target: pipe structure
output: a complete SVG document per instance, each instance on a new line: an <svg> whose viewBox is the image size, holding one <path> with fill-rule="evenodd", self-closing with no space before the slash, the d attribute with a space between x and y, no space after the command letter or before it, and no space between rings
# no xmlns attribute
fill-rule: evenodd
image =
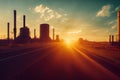
<svg viewBox="0 0 120 80"><path fill-rule="evenodd" d="M114 35L110 36L112 37L112 43L114 43Z"/></svg>
<svg viewBox="0 0 120 80"><path fill-rule="evenodd" d="M55 33L55 29L53 27L53 41L54 39Z"/></svg>
<svg viewBox="0 0 120 80"><path fill-rule="evenodd" d="M120 11L118 11L118 42L120 42Z"/></svg>
<svg viewBox="0 0 120 80"><path fill-rule="evenodd" d="M113 42L111 40L111 35L109 35L109 43Z"/></svg>
<svg viewBox="0 0 120 80"><path fill-rule="evenodd" d="M36 29L34 29L34 39L36 39Z"/></svg>
<svg viewBox="0 0 120 80"><path fill-rule="evenodd" d="M10 39L10 23L8 21L7 26L7 38L9 42Z"/></svg>
<svg viewBox="0 0 120 80"><path fill-rule="evenodd" d="M26 25L26 18L24 14L23 16L23 27L27 26Z"/></svg>
<svg viewBox="0 0 120 80"><path fill-rule="evenodd" d="M16 35L17 31L16 26L16 10L14 10L14 30L13 28L14 36L14 41L16 39Z"/></svg>

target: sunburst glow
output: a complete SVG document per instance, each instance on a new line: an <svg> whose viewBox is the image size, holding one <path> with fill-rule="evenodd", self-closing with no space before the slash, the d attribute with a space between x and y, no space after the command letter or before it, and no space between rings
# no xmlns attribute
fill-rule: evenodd
<svg viewBox="0 0 120 80"><path fill-rule="evenodd" d="M72 46L75 42L75 41L71 39L67 39L64 41L67 46Z"/></svg>
<svg viewBox="0 0 120 80"><path fill-rule="evenodd" d="M66 39L65 42L65 43L69 45L73 42L69 39Z"/></svg>

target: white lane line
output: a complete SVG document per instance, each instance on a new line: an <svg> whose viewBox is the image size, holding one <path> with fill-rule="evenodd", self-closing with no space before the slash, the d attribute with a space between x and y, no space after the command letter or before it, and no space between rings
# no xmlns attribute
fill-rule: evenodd
<svg viewBox="0 0 120 80"><path fill-rule="evenodd" d="M41 48L31 51L27 52L28 53L25 52L18 55L8 57L1 59L0 60L0 61L4 61L10 59L21 56L29 54L35 52L40 51L38 50L49 48L53 46L50 46Z"/></svg>

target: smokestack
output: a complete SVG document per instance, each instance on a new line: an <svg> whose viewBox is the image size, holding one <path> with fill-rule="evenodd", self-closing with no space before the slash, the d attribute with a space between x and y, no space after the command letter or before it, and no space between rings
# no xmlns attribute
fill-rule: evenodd
<svg viewBox="0 0 120 80"><path fill-rule="evenodd" d="M118 11L118 42L120 42L120 11Z"/></svg>
<svg viewBox="0 0 120 80"><path fill-rule="evenodd" d="M26 18L24 14L23 16L23 27L27 26L26 25L25 22L26 24Z"/></svg>
<svg viewBox="0 0 120 80"><path fill-rule="evenodd" d="M53 27L53 39L54 41L55 30Z"/></svg>
<svg viewBox="0 0 120 80"><path fill-rule="evenodd" d="M14 39L16 39L16 32L17 34L16 27L16 10L14 10L14 31L13 29L14 33Z"/></svg>
<svg viewBox="0 0 120 80"><path fill-rule="evenodd" d="M111 43L112 42L111 37L111 35L109 35L109 43Z"/></svg>
<svg viewBox="0 0 120 80"><path fill-rule="evenodd" d="M34 29L34 39L36 39L36 29Z"/></svg>
<svg viewBox="0 0 120 80"><path fill-rule="evenodd" d="M10 39L10 25L8 21L7 26L7 38L9 42Z"/></svg>
<svg viewBox="0 0 120 80"><path fill-rule="evenodd" d="M110 36L112 37L112 43L114 43L114 35Z"/></svg>

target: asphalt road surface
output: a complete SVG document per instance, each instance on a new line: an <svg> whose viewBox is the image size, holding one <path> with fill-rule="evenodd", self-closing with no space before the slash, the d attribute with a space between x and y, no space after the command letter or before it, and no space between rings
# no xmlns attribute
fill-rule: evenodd
<svg viewBox="0 0 120 80"><path fill-rule="evenodd" d="M13 48L2 51L0 51L0 80L120 80L120 65L116 64L112 62L107 59L97 55L93 54L86 49L81 48L83 47L79 47L76 45L69 45L62 43L52 43L48 44L43 44L31 46L22 47L24 46L16 47L14 46Z"/></svg>

